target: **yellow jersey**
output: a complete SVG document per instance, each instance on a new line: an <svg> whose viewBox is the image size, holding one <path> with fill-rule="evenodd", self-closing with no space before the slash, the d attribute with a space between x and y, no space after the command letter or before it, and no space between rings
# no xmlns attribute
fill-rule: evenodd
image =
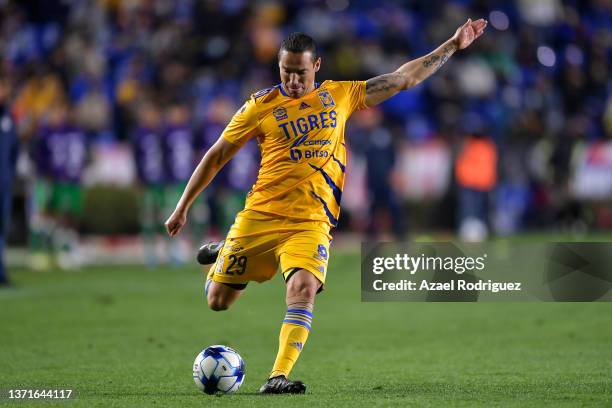
<svg viewBox="0 0 612 408"><path fill-rule="evenodd" d="M250 138L257 137L262 159L257 180L246 198L245 209L252 210L298 220L322 221L333 227L337 225L345 176L346 152L344 137L345 123L354 111L365 107L365 81L324 81L311 92L298 99L290 98L279 85L255 93L236 113L221 135L229 142L242 147Z"/></svg>

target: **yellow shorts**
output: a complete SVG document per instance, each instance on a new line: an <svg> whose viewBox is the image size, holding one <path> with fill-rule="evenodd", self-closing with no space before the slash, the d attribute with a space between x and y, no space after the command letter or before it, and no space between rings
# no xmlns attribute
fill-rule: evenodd
<svg viewBox="0 0 612 408"><path fill-rule="evenodd" d="M244 210L239 213L226 238L224 247L208 273L208 278L220 283L243 284L253 281L261 282L271 279L276 273L279 267L285 278L296 268L310 271L323 283L325 283L331 238L328 225L317 221L301 221L291 220L249 210Z"/></svg>

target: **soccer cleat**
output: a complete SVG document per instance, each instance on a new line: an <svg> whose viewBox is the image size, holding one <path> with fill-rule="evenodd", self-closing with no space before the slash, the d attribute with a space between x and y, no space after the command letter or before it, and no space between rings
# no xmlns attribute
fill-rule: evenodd
<svg viewBox="0 0 612 408"><path fill-rule="evenodd" d="M301 394L305 393L306 389L306 385L300 381L294 381L288 380L284 375L280 375L268 379L266 383L262 385L259 391L262 394Z"/></svg>
<svg viewBox="0 0 612 408"><path fill-rule="evenodd" d="M202 245L199 249L197 255L197 263L204 265L213 264L216 260L219 253L224 244L224 241L217 242L210 242Z"/></svg>

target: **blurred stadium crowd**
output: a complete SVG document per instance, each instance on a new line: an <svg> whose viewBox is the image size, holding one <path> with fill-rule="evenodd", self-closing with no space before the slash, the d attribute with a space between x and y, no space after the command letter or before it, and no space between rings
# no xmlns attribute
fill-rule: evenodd
<svg viewBox="0 0 612 408"><path fill-rule="evenodd" d="M456 54L450 62L424 84L400 94L377 108L355 114L346 135L352 154L352 171L348 176L341 229L377 234L388 229L401 238L410 229L453 229L466 220L476 220L466 235L507 234L530 228L612 228L612 102L610 98L611 4L604 0L578 1L542 0L488 1L466 0L413 2L329 0L325 1L165 0L18 1L0 0L2 75L12 87L8 102L23 149L18 163L19 190L33 237L44 241L45 214L49 208L69 216L54 219L71 231L84 203L80 186L110 184L141 187L141 227L152 232L169 213L200 156L214 142L235 111L252 92L278 83L277 51L282 38L291 31L305 31L317 40L324 63L317 79L362 80L391 71L408 60L427 53L449 37L467 17L489 19L489 29L473 48ZM221 173L194 214L194 236L205 234L211 225L222 235L258 173L258 146L251 144Z"/></svg>

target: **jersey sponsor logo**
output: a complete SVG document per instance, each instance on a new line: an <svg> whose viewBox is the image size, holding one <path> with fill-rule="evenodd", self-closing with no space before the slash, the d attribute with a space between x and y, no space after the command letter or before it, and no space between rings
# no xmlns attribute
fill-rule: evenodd
<svg viewBox="0 0 612 408"><path fill-rule="evenodd" d="M324 111L317 114L312 114L279 124L279 128L282 130L282 134L288 139L308 134L312 129L335 128L337 124L337 114L335 109L330 111Z"/></svg>
<svg viewBox="0 0 612 408"><path fill-rule="evenodd" d="M305 102L302 102L299 107L299 111L300 110L306 109L311 107L310 105Z"/></svg>
<svg viewBox="0 0 612 408"><path fill-rule="evenodd" d="M305 135L300 138L295 140L292 146L291 147L293 148L301 146L322 146L331 145L331 140L327 139L322 139L308 140L308 135Z"/></svg>
<svg viewBox="0 0 612 408"><path fill-rule="evenodd" d="M287 119L288 117L286 108L282 107L278 107L273 110L273 114L277 122L284 119Z"/></svg>
<svg viewBox="0 0 612 408"><path fill-rule="evenodd" d="M328 90L324 90L317 93L321 102L324 108L330 107L331 106L335 106L335 102L331 94Z"/></svg>
<svg viewBox="0 0 612 408"><path fill-rule="evenodd" d="M294 161L300 161L303 157L304 159L321 158L328 158L330 155L328 151L316 149L290 149L290 158Z"/></svg>
<svg viewBox="0 0 612 408"><path fill-rule="evenodd" d="M307 140L307 136L303 136L294 143L290 152L290 156L291 160L295 161L299 161L303 158L310 159L310 158L329 157L329 153L326 151L321 151L320 148L324 146L331 145L331 140L325 139ZM309 147L310 146L316 146L320 149L298 149L299 146Z"/></svg>
<svg viewBox="0 0 612 408"><path fill-rule="evenodd" d="M290 156L291 160L296 161L297 161L301 160L302 156L302 153L300 149L291 149L290 152Z"/></svg>
<svg viewBox="0 0 612 408"><path fill-rule="evenodd" d="M320 146L331 145L331 140L325 139L323 140L306 140L301 144L304 146Z"/></svg>

